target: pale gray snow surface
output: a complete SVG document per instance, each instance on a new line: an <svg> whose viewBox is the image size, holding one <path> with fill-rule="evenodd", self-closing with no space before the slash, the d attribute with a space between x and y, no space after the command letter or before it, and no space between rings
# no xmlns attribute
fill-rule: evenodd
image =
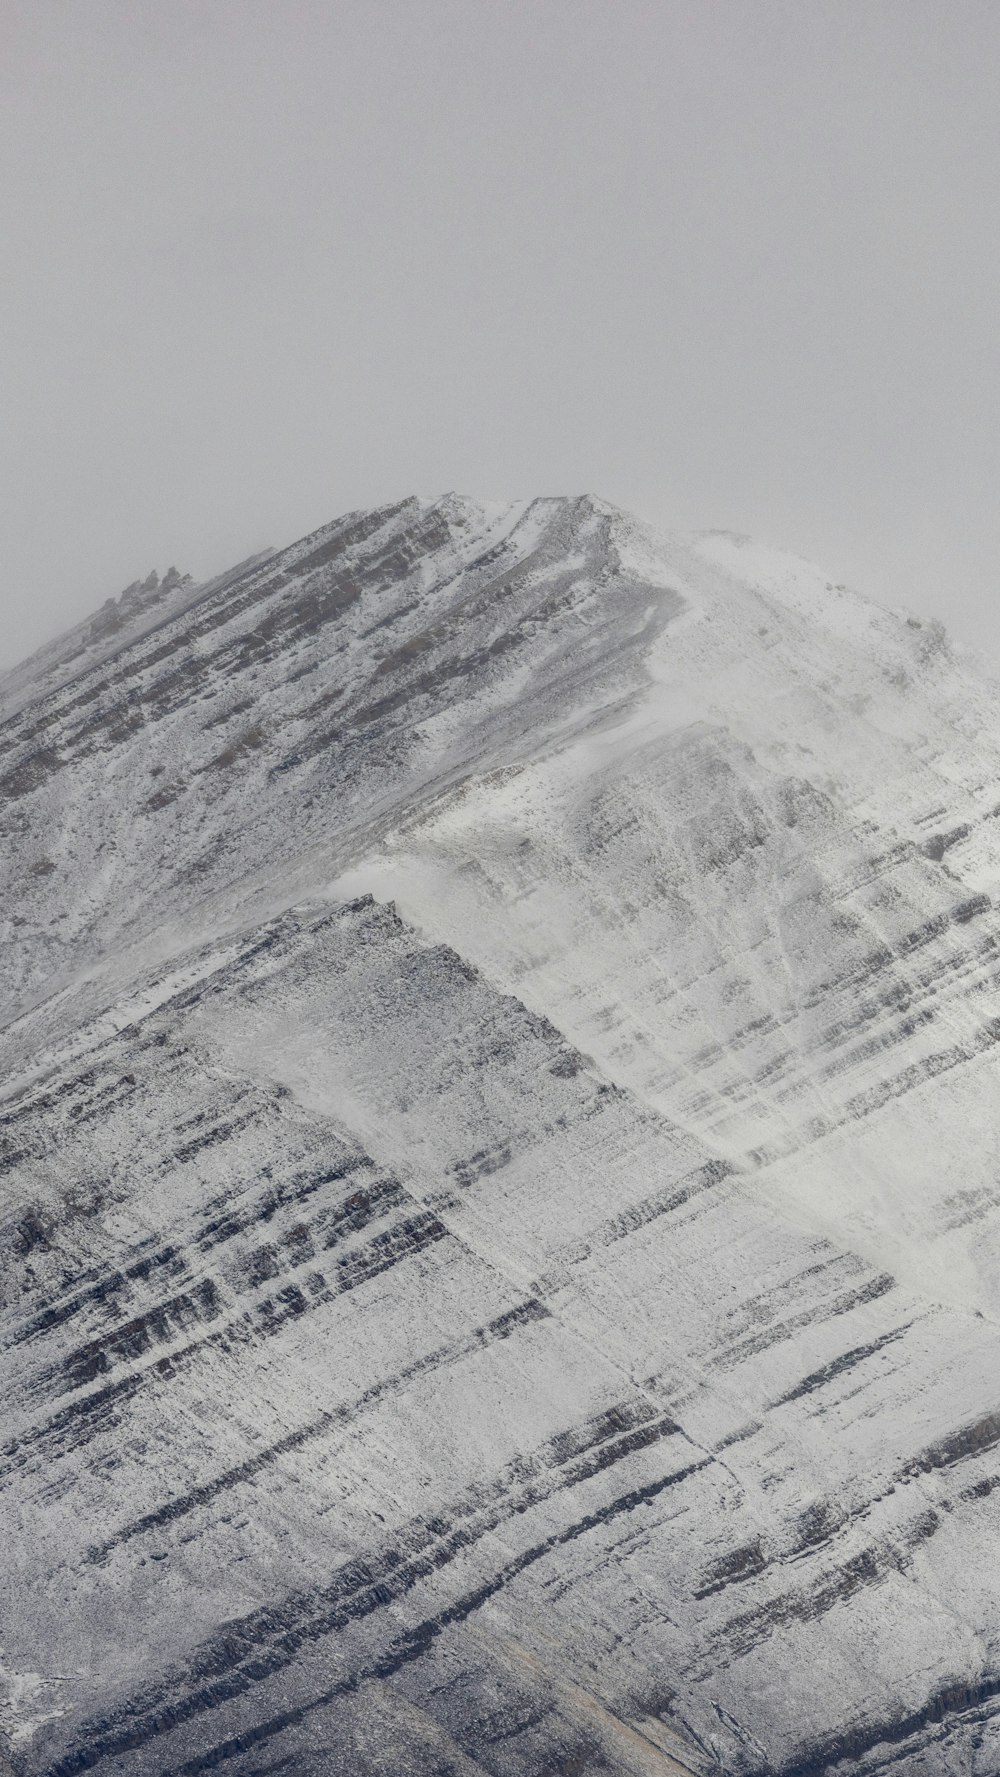
<svg viewBox="0 0 1000 1777"><path fill-rule="evenodd" d="M1000 1764L1000 732L996 685L933 625L870 605L802 563L727 535L664 539L593 498L491 506L452 496L356 514L210 583L120 605L0 680L3 1445L0 1765L36 1777L93 1771L130 1777L549 1777L875 1773L993 1777Z"/></svg>

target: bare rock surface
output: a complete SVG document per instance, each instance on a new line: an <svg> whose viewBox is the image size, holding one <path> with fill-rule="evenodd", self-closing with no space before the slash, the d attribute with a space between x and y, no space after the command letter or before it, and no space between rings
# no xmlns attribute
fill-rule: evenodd
<svg viewBox="0 0 1000 1777"><path fill-rule="evenodd" d="M1000 1746L1000 686L935 625L874 606L801 562L728 535L664 537L591 497L490 505L452 495L356 513L199 587L170 569L0 680L0 1058L0 1336L3 1358L0 1766L26 1777L196 1777L446 1777L995 1775Z"/></svg>

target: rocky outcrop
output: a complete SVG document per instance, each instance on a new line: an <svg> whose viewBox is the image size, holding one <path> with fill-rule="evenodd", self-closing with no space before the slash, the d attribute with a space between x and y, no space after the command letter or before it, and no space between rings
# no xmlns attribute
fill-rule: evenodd
<svg viewBox="0 0 1000 1777"><path fill-rule="evenodd" d="M1000 1062L996 685L931 627L872 606L803 565L730 537L660 538L599 500L551 500L494 508L453 497L356 513L203 589L172 585L160 619L0 680L0 827L7 999L2 1019L0 1299L6 1409L0 1475L6 1539L1 1726L19 1773L243 1774L620 1773L988 1773L1000 1763L997 1069Z"/></svg>

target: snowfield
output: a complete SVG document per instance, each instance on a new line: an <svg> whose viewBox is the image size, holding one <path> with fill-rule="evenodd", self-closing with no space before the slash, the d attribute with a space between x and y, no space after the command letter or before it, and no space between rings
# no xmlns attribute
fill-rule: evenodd
<svg viewBox="0 0 1000 1777"><path fill-rule="evenodd" d="M665 537L591 497L489 505L453 496L354 514L208 584L125 601L0 679L2 1336L0 1772L137 1777L544 1777L722 1777L995 1777L1000 1747L1000 686L935 624L875 606L806 564L732 536Z"/></svg>

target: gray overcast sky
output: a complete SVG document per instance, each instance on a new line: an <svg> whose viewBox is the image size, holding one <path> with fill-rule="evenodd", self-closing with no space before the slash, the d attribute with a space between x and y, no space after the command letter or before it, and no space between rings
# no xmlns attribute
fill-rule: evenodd
<svg viewBox="0 0 1000 1777"><path fill-rule="evenodd" d="M934 613L999 658L1000 464L1000 9L995 0L162 0L0 0L0 402L0 663L9 663L155 565L206 575L269 543L281 544L350 507L452 488L493 496L592 489L668 526L738 528L811 556L875 596Z"/></svg>

